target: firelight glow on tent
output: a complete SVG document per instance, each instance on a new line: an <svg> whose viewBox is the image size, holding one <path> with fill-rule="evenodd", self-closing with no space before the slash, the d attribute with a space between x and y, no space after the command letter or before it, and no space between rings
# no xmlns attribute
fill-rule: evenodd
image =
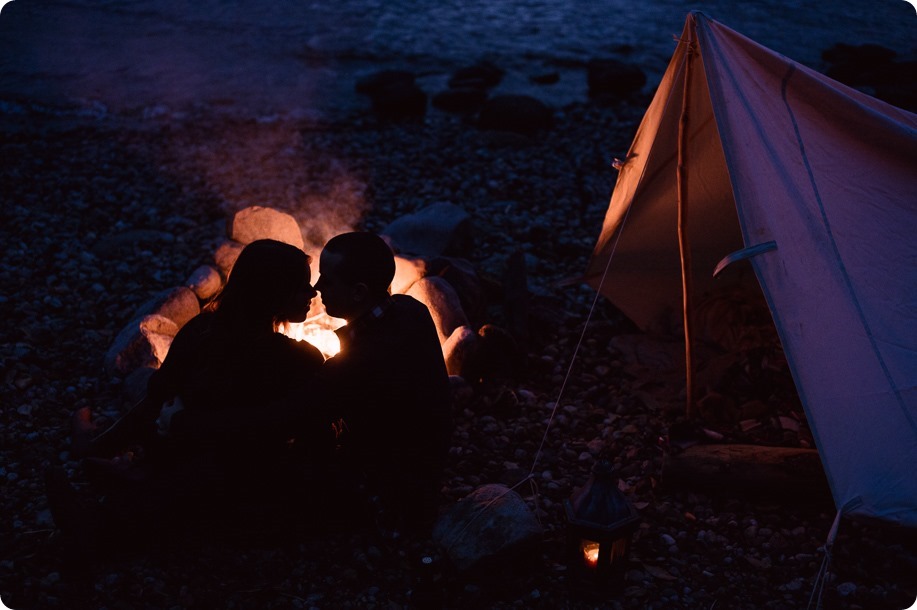
<svg viewBox="0 0 917 610"><path fill-rule="evenodd" d="M726 256L746 257L753 271L746 279L760 286L771 312L840 514L869 516L917 528L917 116L843 85L762 46L699 13L691 13L667 69L621 167L600 236L587 269L586 280L643 328L650 328L667 313L683 311L682 256L688 257L689 294L696 298L718 287L712 271ZM679 216L683 221L684 252L679 247Z"/></svg>

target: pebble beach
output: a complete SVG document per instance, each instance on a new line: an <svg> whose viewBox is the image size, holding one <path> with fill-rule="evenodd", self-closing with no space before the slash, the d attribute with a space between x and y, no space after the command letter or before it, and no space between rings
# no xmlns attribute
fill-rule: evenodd
<svg viewBox="0 0 917 610"><path fill-rule="evenodd" d="M613 306L577 280L590 258L615 180L613 161L625 155L653 88L614 103L596 103L580 91L553 96L554 126L531 137L481 130L467 117L430 108L421 119L382 121L353 90L354 79L374 61L369 56L335 77L348 96L332 113L247 107L258 95L236 97L222 105L214 95L204 105L161 98L122 106L101 94L62 98L16 87L16 69L5 65L0 92L0 357L0 503L0 598L10 609L309 608L413 608L417 557L425 547L421 541L386 539L371 531L341 532L254 547L233 538L126 554L97 563L89 578L74 579L62 569L58 537L41 481L48 466L61 466L84 488L79 463L68 453L69 420L75 409L88 406L103 425L126 410L121 377L104 373L102 359L117 334L138 308L161 290L184 283L193 269L209 261L233 212L254 205L275 207L296 217L314 258L329 236L354 228L378 231L399 217L441 200L459 205L470 214L475 246L467 259L494 286L505 280L510 257L523 254L531 320L521 374L460 395L453 408L456 428L441 497L444 509L485 483L515 486L545 530L532 556L498 575L458 573L442 563L443 608L578 608L803 609L821 592L824 608L897 610L911 607L917 594L917 553L913 535L882 524L846 520L841 524L823 588L815 584L836 510L830 497L749 496L724 489L676 489L663 484L663 440L682 415L684 383L676 370L647 370L615 348L615 338L639 333ZM595 595L568 578L563 501L585 482L598 454L611 456L619 468L619 485L640 513L623 586L615 595ZM496 299L488 305L488 323L505 323L503 304ZM419 83L433 88L444 76L420 71ZM580 71L561 69L561 78L584 80ZM664 69L665 56L660 56L646 72ZM111 1L112 15L125 8Z"/></svg>

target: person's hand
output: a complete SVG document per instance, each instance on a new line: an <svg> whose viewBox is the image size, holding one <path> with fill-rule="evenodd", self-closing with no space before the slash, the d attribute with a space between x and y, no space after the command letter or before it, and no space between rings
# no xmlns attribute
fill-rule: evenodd
<svg viewBox="0 0 917 610"><path fill-rule="evenodd" d="M163 404L156 422L158 435L165 437L169 435L172 417L184 408L183 403L179 397L176 397Z"/></svg>

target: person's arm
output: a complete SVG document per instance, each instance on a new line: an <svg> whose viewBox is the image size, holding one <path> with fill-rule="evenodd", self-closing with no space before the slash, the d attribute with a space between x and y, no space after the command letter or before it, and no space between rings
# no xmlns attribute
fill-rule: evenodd
<svg viewBox="0 0 917 610"><path fill-rule="evenodd" d="M162 404L148 395L101 433L91 440L85 453L86 457L110 457L123 450L132 443L142 443L151 432Z"/></svg>
<svg viewBox="0 0 917 610"><path fill-rule="evenodd" d="M330 426L331 419L322 408L313 383L298 385L283 396L260 404L228 405L216 410L181 409L173 414L169 425L168 436L182 442L192 442L203 439L223 445L232 444L242 445L258 441L283 442L293 437L302 436L305 432L319 427Z"/></svg>
<svg viewBox="0 0 917 610"><path fill-rule="evenodd" d="M89 443L87 455L97 457L110 457L132 444L142 444L147 441L155 434L156 422L164 402L175 397L182 376L188 369L196 351L199 336L206 325L204 316L197 316L181 328L171 344L168 355L159 368L152 373L147 382L147 390L143 399Z"/></svg>

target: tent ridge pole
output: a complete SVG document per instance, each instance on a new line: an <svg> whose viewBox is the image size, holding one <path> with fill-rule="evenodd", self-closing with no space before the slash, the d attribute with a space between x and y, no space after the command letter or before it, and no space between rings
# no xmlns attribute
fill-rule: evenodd
<svg viewBox="0 0 917 610"><path fill-rule="evenodd" d="M688 188L686 167L688 158L687 151L689 112L689 94L693 59L695 52L695 30L692 22L692 27L688 28L688 36L684 58L684 81L682 107L678 130L677 163L676 175L677 181L677 226L682 283L683 301L683 322L685 343L686 391L686 416L691 419L694 415L694 387L693 338L691 316L691 268L687 229L687 198Z"/></svg>

